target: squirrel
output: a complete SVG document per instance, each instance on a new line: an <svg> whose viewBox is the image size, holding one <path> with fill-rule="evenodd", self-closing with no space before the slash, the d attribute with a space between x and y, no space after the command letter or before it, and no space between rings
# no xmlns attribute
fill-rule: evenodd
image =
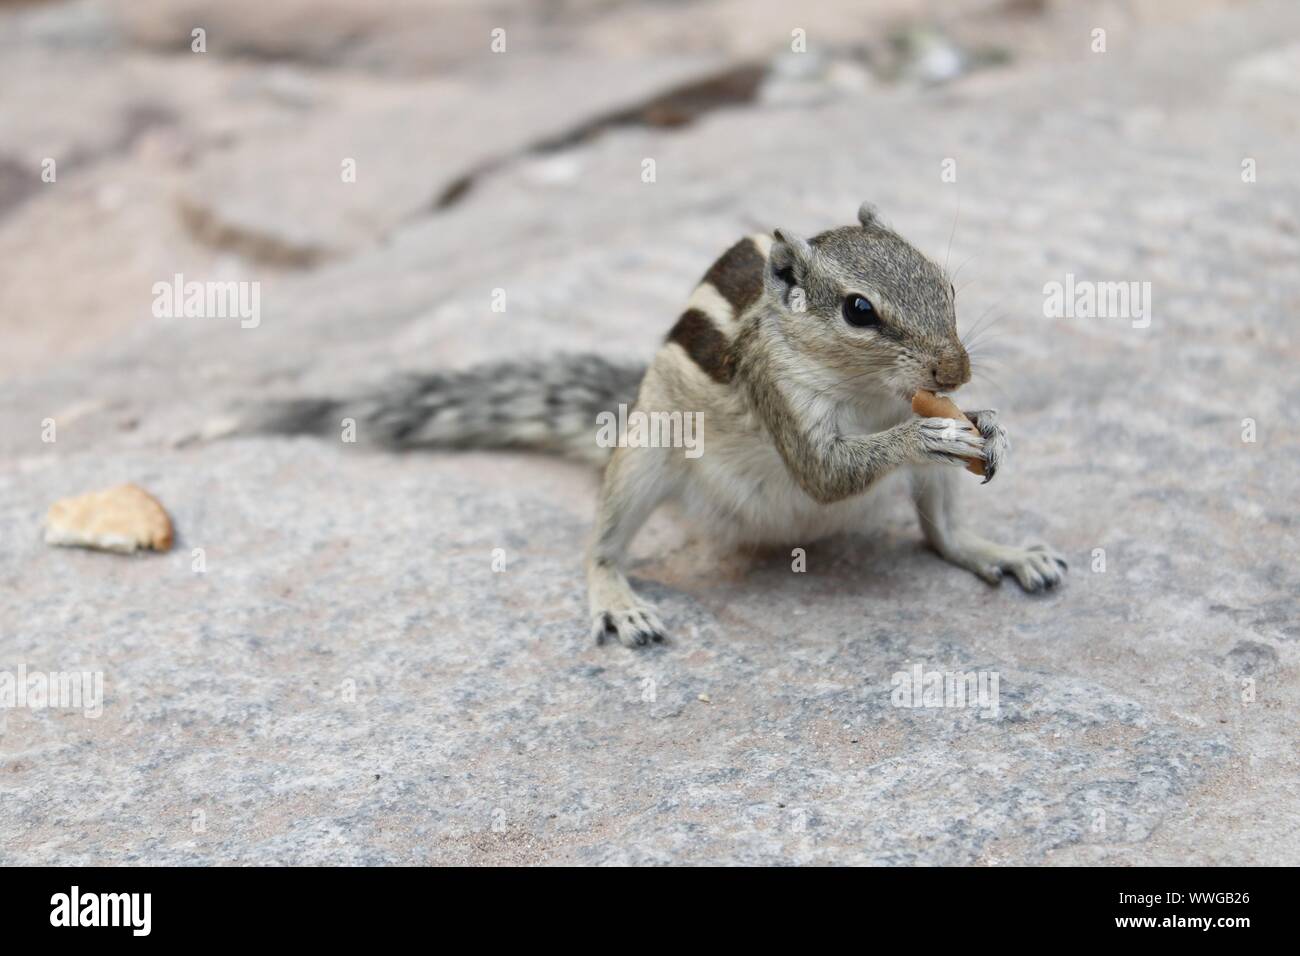
<svg viewBox="0 0 1300 956"><path fill-rule="evenodd" d="M1045 545L1014 547L995 544L966 529L957 518L958 478L971 458L984 461L985 484L1004 466L1010 444L994 410L964 411L970 422L913 416L909 400L920 389L950 393L971 380L970 358L956 330L955 289L943 270L882 221L871 203L862 203L855 226L836 227L807 239L787 230L749 236L732 245L705 273L649 366L617 363L597 355L562 355L533 362L498 362L460 371L411 376L392 387L354 400L306 399L274 404L252 428L264 434L324 434L337 429L340 414L351 416L371 439L391 448L518 448L567 454L604 464L604 475L586 567L592 635L601 642L611 635L630 648L664 640L666 631L655 608L634 592L620 566L635 535L657 507L673 499L725 543L800 544L863 524L877 484L889 473L906 468L924 539L941 557L995 585L1009 572L1027 592L1055 587L1068 569L1063 556ZM619 407L648 415L696 414L707 429L707 445L692 456L667 445L621 442L611 452L596 441L596 421Z"/></svg>

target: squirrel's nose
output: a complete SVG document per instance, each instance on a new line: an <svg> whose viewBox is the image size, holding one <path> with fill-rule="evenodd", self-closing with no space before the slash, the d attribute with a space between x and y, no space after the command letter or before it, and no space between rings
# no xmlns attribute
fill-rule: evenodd
<svg viewBox="0 0 1300 956"><path fill-rule="evenodd" d="M969 381L970 377L969 359L963 354L932 363L930 370L935 381L940 390L949 391L957 388Z"/></svg>

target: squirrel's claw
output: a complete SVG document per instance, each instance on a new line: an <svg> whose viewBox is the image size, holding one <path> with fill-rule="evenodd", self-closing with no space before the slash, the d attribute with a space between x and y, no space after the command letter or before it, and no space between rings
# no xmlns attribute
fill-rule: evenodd
<svg viewBox="0 0 1300 956"><path fill-rule="evenodd" d="M593 616L592 633L597 643L602 644L607 636L612 633L625 647L641 647L651 643L665 642L665 628L654 611L646 606L625 609L604 611Z"/></svg>
<svg viewBox="0 0 1300 956"><path fill-rule="evenodd" d="M1009 442L1005 428L999 422L996 410L981 410L969 412L963 412L975 425L984 440L985 473L983 485L991 481L1005 460L1009 450Z"/></svg>

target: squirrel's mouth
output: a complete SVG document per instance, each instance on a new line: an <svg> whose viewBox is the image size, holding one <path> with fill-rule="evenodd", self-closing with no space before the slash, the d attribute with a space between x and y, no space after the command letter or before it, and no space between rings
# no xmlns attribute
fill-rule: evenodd
<svg viewBox="0 0 1300 956"><path fill-rule="evenodd" d="M899 389L899 397L910 406L911 401L917 392L921 390L936 392L940 391L932 381L925 381L918 379L907 381Z"/></svg>
<svg viewBox="0 0 1300 956"><path fill-rule="evenodd" d="M942 383L933 378L928 378L924 380L918 379L904 386L900 393L901 397L910 404L912 399L918 391L923 390L934 394L949 395L960 389L965 382L953 383Z"/></svg>

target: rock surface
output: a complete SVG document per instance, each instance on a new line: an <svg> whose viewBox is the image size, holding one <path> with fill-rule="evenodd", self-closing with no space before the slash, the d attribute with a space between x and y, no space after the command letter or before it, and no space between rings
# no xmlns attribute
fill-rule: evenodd
<svg viewBox="0 0 1300 956"><path fill-rule="evenodd" d="M385 863L1300 864L1298 474L1295 316L1300 306L1300 184L1294 104L1300 10L1284 2L1163 4L1167 18L1075 14L1057 4L956 4L944 34L971 51L1004 38L1011 56L935 87L877 67L887 31L920 18L902 1L873 21L850 5L808 39L823 68L791 67L785 14L713 46L694 33L673 47L658 4L564 5L531 45L523 16L514 52L492 63L474 6L466 4L428 51L407 35L427 4L395 4L392 19L353 23L352 4L321 3L329 28L366 37L342 53L330 32L253 44L247 3L227 4L206 56L167 52L180 24L125 11L163 5L78 2L0 12L0 330L5 342L0 400L0 672L102 672L103 713L0 706L0 864ZM962 392L964 408L999 407L1015 447L996 483L968 489L970 522L994 536L1052 541L1073 563L1065 588L1041 598L989 587L925 552L900 487L873 526L805 546L808 571L793 574L789 552L722 553L666 512L639 539L633 573L672 629L671 643L640 653L589 642L581 565L597 476L580 466L528 455L382 455L330 440L249 439L177 444L236 406L278 396L343 393L397 371L565 349L648 357L711 258L743 232L780 225L807 232L850 219L864 197L957 276L962 326L986 326L986 374ZM130 559L44 547L38 529L52 499L126 480L144 484L169 508L178 532L171 554ZM797 85L663 125L636 105L758 55ZM261 322L153 317L151 286L173 277L260 281ZM1150 320L1043 318L1044 286L1066 278L1150 283ZM894 707L892 677L915 668L998 675L998 709ZM701 4L696 24L729 23L735 4ZM350 185L336 175L347 155L369 156ZM1107 27L1107 53L1089 52L1096 17ZM43 158L58 159L58 180L41 182Z"/></svg>

